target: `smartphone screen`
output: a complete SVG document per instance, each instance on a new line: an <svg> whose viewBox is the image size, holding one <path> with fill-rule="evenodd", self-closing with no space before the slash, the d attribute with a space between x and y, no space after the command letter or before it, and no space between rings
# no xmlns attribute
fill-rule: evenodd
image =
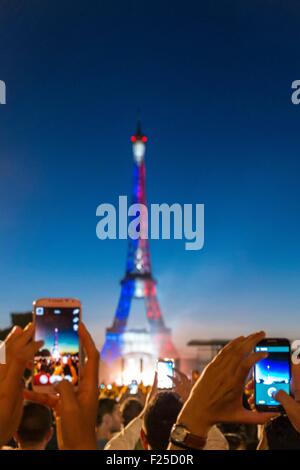
<svg viewBox="0 0 300 470"><path fill-rule="evenodd" d="M290 383L291 379L290 364L290 346L288 341L282 344L275 344L273 340L273 343L262 342L256 346L256 352L267 352L269 356L261 360L255 365L254 376L255 374L255 403L257 408L262 410L267 409L281 409L281 406L279 402L275 400L274 395L278 390L283 390L290 395Z"/></svg>
<svg viewBox="0 0 300 470"><path fill-rule="evenodd" d="M130 385L129 386L130 391L130 395L137 395L138 391L138 383L136 381L132 381Z"/></svg>
<svg viewBox="0 0 300 470"><path fill-rule="evenodd" d="M157 371L158 389L172 389L173 387L173 382L171 378L169 377L173 377L174 373L174 362L171 360L159 360L157 363Z"/></svg>
<svg viewBox="0 0 300 470"><path fill-rule="evenodd" d="M81 315L80 308L58 307L51 307L35 306L36 340L43 340L44 344L41 350L39 350L34 359L33 382L33 386L47 388L64 379L69 381L74 385L78 385L79 369L79 345L78 328Z"/></svg>

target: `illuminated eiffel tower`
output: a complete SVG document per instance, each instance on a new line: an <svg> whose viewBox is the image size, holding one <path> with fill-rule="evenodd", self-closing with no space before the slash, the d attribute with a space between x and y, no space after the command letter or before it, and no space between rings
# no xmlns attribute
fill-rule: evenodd
<svg viewBox="0 0 300 470"><path fill-rule="evenodd" d="M125 277L121 280L121 292L119 301L112 326L106 330L106 338L101 353L101 360L108 365L111 371L120 376L120 367L122 368L123 378L126 373L126 358L131 358L131 362L136 359L136 368L148 359L148 364L152 363L152 367L158 357L178 359L178 353L172 342L170 329L166 327L164 322L156 295L156 283L152 275L151 259L148 239L139 238L135 240L129 239ZM145 172L145 156L147 137L142 134L140 122L138 122L136 133L131 138L134 160L132 204L141 204L146 205ZM127 328L128 320L133 299L139 299L142 303L148 322L148 328L141 330ZM148 226L141 213L140 224L140 234Z"/></svg>

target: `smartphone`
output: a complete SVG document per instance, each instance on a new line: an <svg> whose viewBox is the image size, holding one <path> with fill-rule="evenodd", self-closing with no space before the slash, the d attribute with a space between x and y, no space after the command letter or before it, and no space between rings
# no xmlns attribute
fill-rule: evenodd
<svg viewBox="0 0 300 470"><path fill-rule="evenodd" d="M33 390L37 392L50 393L55 393L54 385L64 379L69 381L76 387L78 386L80 370L81 352L80 344L78 334L78 329L81 319L81 302L75 299L61 298L44 298L35 301L33 304L33 312L35 324L35 340L44 340L44 345L36 354L34 360L33 376L32 380Z"/></svg>
<svg viewBox="0 0 300 470"><path fill-rule="evenodd" d="M129 385L129 390L130 395L137 395L138 393L138 385L137 381L133 380Z"/></svg>
<svg viewBox="0 0 300 470"><path fill-rule="evenodd" d="M264 352L268 353L268 357L259 361L254 367L254 384L255 404L257 411L283 411L283 407L275 400L274 395L278 390L283 390L288 394L290 394L291 371L291 351L289 339L270 338L266 338L258 343L255 349L258 352Z"/></svg>
<svg viewBox="0 0 300 470"><path fill-rule="evenodd" d="M172 389L173 387L173 383L172 378L169 378L174 376L174 360L172 359L161 359L157 361L157 371L158 389Z"/></svg>

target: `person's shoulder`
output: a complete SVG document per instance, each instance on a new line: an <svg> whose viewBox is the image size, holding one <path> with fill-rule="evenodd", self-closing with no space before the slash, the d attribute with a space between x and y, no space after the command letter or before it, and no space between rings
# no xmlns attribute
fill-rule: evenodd
<svg viewBox="0 0 300 470"><path fill-rule="evenodd" d="M226 438L216 425L215 425L213 426L212 426L208 433L206 447L203 449L208 450L228 450L229 448L228 442Z"/></svg>

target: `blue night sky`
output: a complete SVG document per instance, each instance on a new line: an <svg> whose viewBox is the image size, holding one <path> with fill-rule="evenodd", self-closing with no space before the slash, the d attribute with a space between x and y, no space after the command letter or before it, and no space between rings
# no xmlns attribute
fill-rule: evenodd
<svg viewBox="0 0 300 470"><path fill-rule="evenodd" d="M173 329L176 344L182 348L190 338L230 337L263 328L271 335L297 337L300 306L300 232L299 137L300 107L291 103L291 82L300 78L299 45L300 6L298 1L245 0L217 1L98 1L2 0L0 8L0 78L7 84L7 103L0 111L0 328L9 325L9 312L29 310L33 299L44 296L75 296L83 301L83 317L100 347L105 327L111 325L120 290L118 283L125 269L127 241L101 241L96 238L96 208L101 202L116 203L119 195L131 193L132 159L130 136L135 131L136 109L141 108L144 133L149 137L146 157L148 202L205 203L205 248L200 251L185 251L183 241L151 241L154 275L158 280L158 295L166 322Z"/></svg>

